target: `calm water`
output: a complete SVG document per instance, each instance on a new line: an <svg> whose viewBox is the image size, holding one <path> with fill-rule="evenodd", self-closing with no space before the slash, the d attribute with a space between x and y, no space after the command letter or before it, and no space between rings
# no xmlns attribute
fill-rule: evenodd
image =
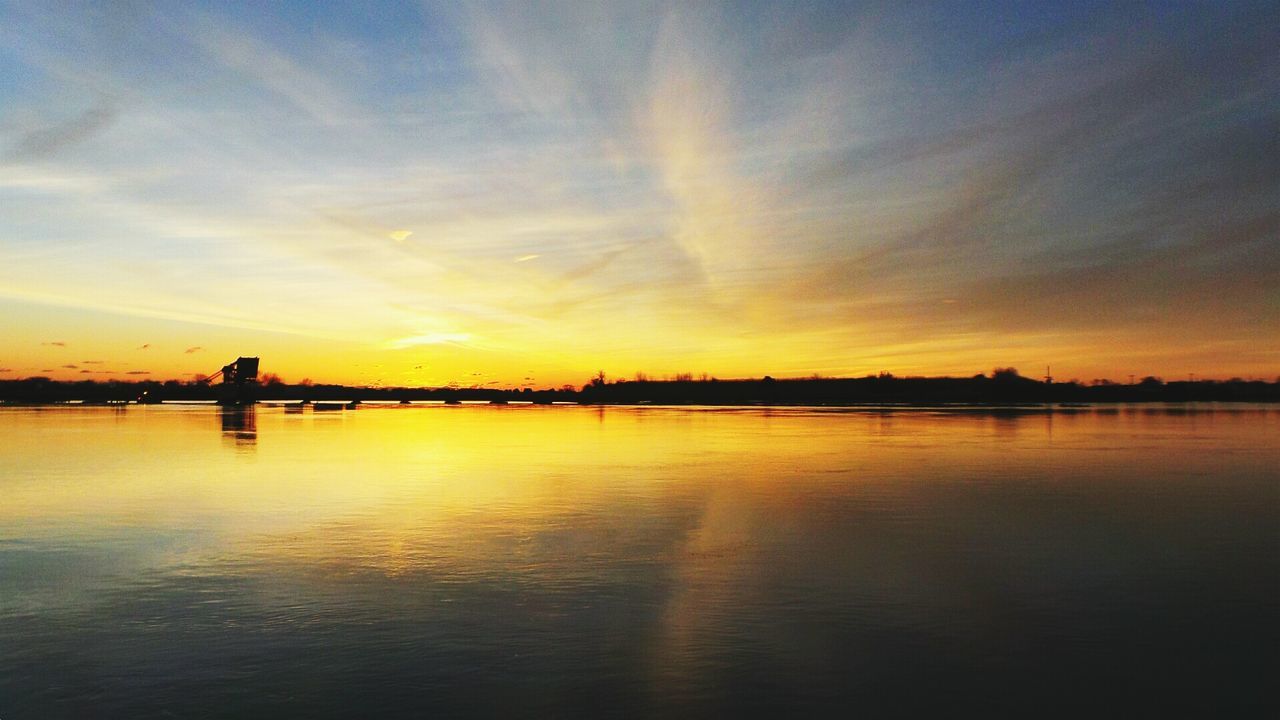
<svg viewBox="0 0 1280 720"><path fill-rule="evenodd" d="M912 716L936 714L1153 716L1163 713L1275 717L1280 656L1280 409L1203 407L1199 411L1103 407L1054 413L536 407L379 407L323 412L260 407L246 415L205 407L0 409L0 718L571 716Z"/></svg>

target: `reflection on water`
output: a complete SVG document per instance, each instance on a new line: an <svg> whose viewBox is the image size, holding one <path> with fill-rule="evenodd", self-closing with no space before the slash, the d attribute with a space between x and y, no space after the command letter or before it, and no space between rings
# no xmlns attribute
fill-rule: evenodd
<svg viewBox="0 0 1280 720"><path fill-rule="evenodd" d="M1279 667L1280 412L1219 407L1176 413L1124 407L1025 412L535 407L364 407L358 410L133 406L124 411L89 408L0 409L0 457L0 717L269 717L903 715L977 710L998 715L1275 714L1270 683Z"/></svg>
<svg viewBox="0 0 1280 720"><path fill-rule="evenodd" d="M251 405L243 406L219 406L218 411L224 440L228 440L234 446L240 449L251 449L255 446L257 438L256 411L256 406Z"/></svg>

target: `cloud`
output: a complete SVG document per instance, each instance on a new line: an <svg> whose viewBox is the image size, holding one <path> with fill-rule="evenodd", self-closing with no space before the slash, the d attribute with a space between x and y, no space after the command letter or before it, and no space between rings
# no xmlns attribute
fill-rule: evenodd
<svg viewBox="0 0 1280 720"><path fill-rule="evenodd" d="M13 369L9 368L0 368L0 373L4 373L13 372Z"/></svg>
<svg viewBox="0 0 1280 720"><path fill-rule="evenodd" d="M325 76L306 67L305 62L261 39L251 31L221 21L211 16L192 18L188 38L210 57L240 78L245 79L287 101L313 119L328 125L338 125L357 116L355 110L343 97L344 93L333 85Z"/></svg>
<svg viewBox="0 0 1280 720"><path fill-rule="evenodd" d="M106 361L98 360L82 360L81 363L84 364L104 364Z"/></svg>
<svg viewBox="0 0 1280 720"><path fill-rule="evenodd" d="M608 267L619 257L632 248L622 247L602 253L597 257L561 275L559 279L563 282L570 282L584 279L601 271Z"/></svg>
<svg viewBox="0 0 1280 720"><path fill-rule="evenodd" d="M74 364L64 364L61 368L70 369L78 369L79 367L78 365Z"/></svg>
<svg viewBox="0 0 1280 720"><path fill-rule="evenodd" d="M396 350L425 345L456 344L466 343L472 338L468 333L445 332L435 332L411 336L387 341L383 347Z"/></svg>
<svg viewBox="0 0 1280 720"><path fill-rule="evenodd" d="M518 257L513 262L520 263L527 262L538 258L541 255L535 254L529 254Z"/></svg>
<svg viewBox="0 0 1280 720"><path fill-rule="evenodd" d="M387 234L389 238L397 242L403 242L411 236L414 232L407 230L395 230Z"/></svg>
<svg viewBox="0 0 1280 720"><path fill-rule="evenodd" d="M150 348L151 344L147 343L138 347L137 350L146 350Z"/></svg>
<svg viewBox="0 0 1280 720"><path fill-rule="evenodd" d="M42 342L41 345L46 346L66 347L67 343L63 341L52 341L50 342Z"/></svg>
<svg viewBox="0 0 1280 720"><path fill-rule="evenodd" d="M131 370L133 371L128 371L124 374L131 375L148 375L152 373L150 371L142 370Z"/></svg>
<svg viewBox="0 0 1280 720"><path fill-rule="evenodd" d="M203 351L205 349L201 346L192 346L184 350L184 354L192 354Z"/></svg>
<svg viewBox="0 0 1280 720"><path fill-rule="evenodd" d="M106 100L100 100L98 104L85 110L74 117L66 121L30 131L17 140L6 155L9 161L26 161L37 160L55 154L61 149L84 141L109 127L118 114L112 103Z"/></svg>

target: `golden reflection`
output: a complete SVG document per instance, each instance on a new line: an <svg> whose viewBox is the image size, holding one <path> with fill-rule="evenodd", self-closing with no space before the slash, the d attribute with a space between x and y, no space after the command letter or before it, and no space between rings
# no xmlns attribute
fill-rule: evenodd
<svg viewBox="0 0 1280 720"><path fill-rule="evenodd" d="M962 483L981 480L992 466L1030 479L1052 465L1059 475L1083 481L1103 479L1091 453L1054 454L1057 450L1110 444L1108 453L1135 456L1144 450L1110 440L1118 428L1150 434L1186 418L1077 413L1059 424L1032 415L997 417L968 412L841 412L782 409L714 409L542 407L387 407L319 413L292 408L132 407L126 414L94 409L0 410L0 431L39 435L39 442L11 444L0 458L23 473L7 473L0 523L86 539L118 527L198 528L201 540L183 549L194 559L225 552L253 555L268 567L315 568L327 573L372 572L565 573L626 546L644 545L643 557L672 566L686 588L739 566L738 559L804 523L820 523L825 499L847 498L888 511L932 492L922 476ZM1276 414L1203 426L1220 448L1263 443L1257 434L1275 431ZM1209 456L1178 450L1153 462L1211 470ZM254 450L251 464L223 450L225 443ZM683 622L678 593L668 610L674 631ZM210 414L218 415L220 433L209 433Z"/></svg>

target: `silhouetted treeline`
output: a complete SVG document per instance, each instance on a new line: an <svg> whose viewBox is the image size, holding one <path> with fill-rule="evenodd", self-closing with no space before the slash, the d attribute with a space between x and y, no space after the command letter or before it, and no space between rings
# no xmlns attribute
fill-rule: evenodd
<svg viewBox="0 0 1280 720"><path fill-rule="evenodd" d="M1020 376L1015 370L1008 368L966 378L940 377L896 377L887 374L857 378L756 379L742 380L693 379L687 375L667 382L644 379L607 382L601 374L579 390L567 386L557 390L458 388L376 388L323 384L289 384L273 381L255 388L258 400L353 401L464 401L611 404L714 405L766 404L789 405L908 404L960 403L975 404L1232 401L1280 402L1280 381L1211 380L1165 382L1151 376L1131 385L1099 381L1087 385L1075 382L1049 383ZM137 401L145 402L217 400L219 386L200 383L140 381L62 382L41 377L18 380L0 380L0 400L12 403L43 403L79 400L91 403Z"/></svg>
<svg viewBox="0 0 1280 720"><path fill-rule="evenodd" d="M979 375L967 378L870 376L861 378L827 378L738 380L620 381L608 384L597 378L583 388L578 401L589 403L626 404L792 404L801 405L898 403L913 404L952 403L983 404L1125 402L1240 401L1269 402L1280 401L1280 383L1239 380L1166 383L1154 377L1129 385L1102 382L1086 385L1075 382L1049 383L1022 377L1011 369L1003 369L989 376Z"/></svg>
<svg viewBox="0 0 1280 720"><path fill-rule="evenodd" d="M169 401L216 401L219 397L219 385L201 383L141 381L93 381L63 382L37 377L19 380L0 380L0 400L12 403L43 403L77 401L100 403L135 401L150 403ZM338 401L525 401L539 403L577 401L577 393L572 389L546 390L511 390L476 388L377 388L324 384L291 384L272 382L256 386L254 393L256 400L299 400L315 402Z"/></svg>

